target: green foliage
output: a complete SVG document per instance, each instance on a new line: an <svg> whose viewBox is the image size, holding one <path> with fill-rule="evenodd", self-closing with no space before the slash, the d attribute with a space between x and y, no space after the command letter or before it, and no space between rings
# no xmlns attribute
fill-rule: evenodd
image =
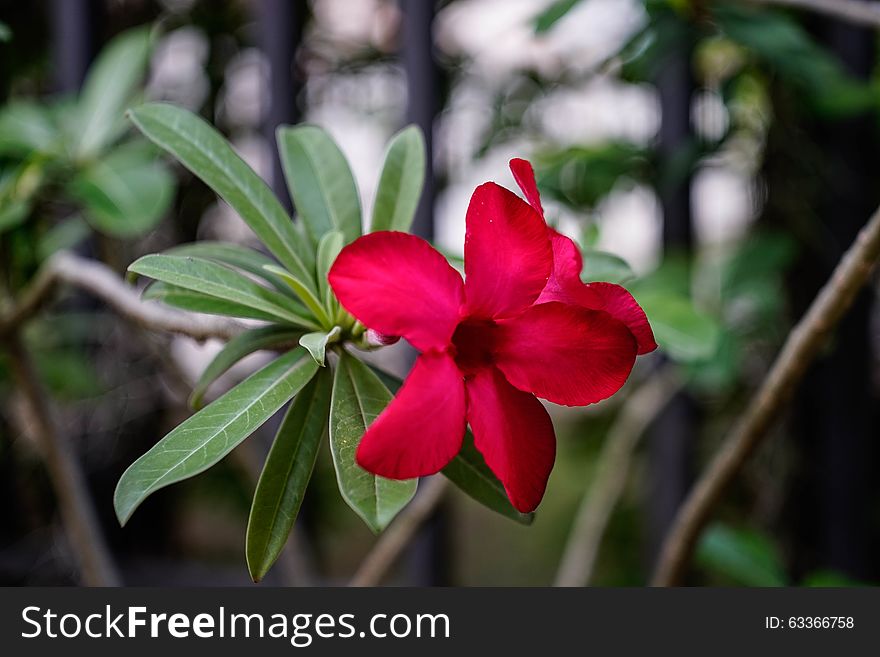
<svg viewBox="0 0 880 657"><path fill-rule="evenodd" d="M293 202L313 242L317 244L325 234L331 231L338 231L343 234L345 243L349 243L362 234L362 221L359 195L350 167L342 152L327 132L317 126L301 125L293 127L281 127L278 131L278 144L285 175Z"/></svg>
<svg viewBox="0 0 880 657"><path fill-rule="evenodd" d="M319 371L295 398L283 420L266 461L255 492L248 522L246 545L246 554L249 571L255 582L262 579L283 549L297 516L316 461L320 442L327 430L332 390L332 375L328 369Z"/></svg>
<svg viewBox="0 0 880 657"><path fill-rule="evenodd" d="M422 190L426 166L426 159L424 139L419 129L414 126L409 126L395 135L389 144L386 155L376 194L370 227L372 232L384 230L408 231L412 224Z"/></svg>
<svg viewBox="0 0 880 657"><path fill-rule="evenodd" d="M130 111L131 120L149 139L168 152L209 186L235 210L266 246L288 270L304 281L311 281L310 268L313 262L310 248L304 243L287 214L268 186L234 151L227 141L208 123L184 109L169 104L154 103L143 105Z"/></svg>
<svg viewBox="0 0 880 657"><path fill-rule="evenodd" d="M178 426L130 466L121 477L116 489L114 504L119 521L124 524L139 505L155 491L198 474L216 463L257 429L305 386L317 372L318 366L305 350L297 348L281 356Z"/></svg>
<svg viewBox="0 0 880 657"><path fill-rule="evenodd" d="M82 218L94 230L110 236L128 239L143 234L155 227L170 205L176 184L169 171L141 139L128 139L124 113L126 106L137 96L149 59L151 40L147 29L135 29L118 36L101 52L89 72L79 97L40 102L13 99L0 110L0 237L16 229L21 239L40 246L14 264L19 271L8 273L11 279L26 278L42 259L56 250L73 244L84 236ZM49 220L57 207L76 207L76 213L56 223Z"/></svg>
<svg viewBox="0 0 880 657"><path fill-rule="evenodd" d="M275 290L262 286L231 268L212 261L192 257L161 254L152 254L140 258L129 266L129 271L156 279L180 288L243 306L265 314L279 321L306 328L319 328L308 316L301 312L295 301Z"/></svg>
<svg viewBox="0 0 880 657"><path fill-rule="evenodd" d="M302 336L299 340L299 344L307 350L319 366L324 367L326 364L326 353L327 347L337 341L341 334L341 330L338 325L329 331L321 331L309 333Z"/></svg>
<svg viewBox="0 0 880 657"><path fill-rule="evenodd" d="M536 34L544 33L550 30L557 22L563 18L576 6L582 1L580 0L556 0L534 19L534 27Z"/></svg>
<svg viewBox="0 0 880 657"><path fill-rule="evenodd" d="M330 421L330 446L340 491L348 504L374 532L380 532L413 497L417 487L417 480L397 481L377 476L362 469L355 461L356 449L366 429L391 401L393 395L372 370L362 362L343 352L337 364L333 386Z"/></svg>
<svg viewBox="0 0 880 657"><path fill-rule="evenodd" d="M190 406L196 409L201 408L204 396L211 384L230 368L242 359L255 352L273 347L279 347L299 339L301 332L281 325L272 325L248 330L230 340L217 354L205 369L193 388L189 401Z"/></svg>
<svg viewBox="0 0 880 657"><path fill-rule="evenodd" d="M174 186L174 180L167 168L156 160L151 150L142 148L139 143L120 147L78 172L69 184L68 191L71 197L82 202L85 219L100 232L122 238L130 238L145 233L154 227L167 211L171 203Z"/></svg>
<svg viewBox="0 0 880 657"><path fill-rule="evenodd" d="M74 147L75 156L80 160L92 157L118 138L125 129L124 110L134 95L146 69L151 48L149 29L142 28L129 31L114 39L99 55L84 82L75 114L77 142Z"/></svg>
<svg viewBox="0 0 880 657"><path fill-rule="evenodd" d="M646 152L640 147L624 143L609 143L594 147L570 147L558 151L539 153L535 159L537 181L542 193L567 205L578 211L589 212L611 191L621 178L625 177L635 181L645 178L648 162Z"/></svg>
<svg viewBox="0 0 880 657"><path fill-rule="evenodd" d="M786 585L787 577L775 546L763 535L745 530L732 528L722 525L714 525L705 531L697 548L696 559L701 566L731 582L740 585L773 587Z"/></svg>

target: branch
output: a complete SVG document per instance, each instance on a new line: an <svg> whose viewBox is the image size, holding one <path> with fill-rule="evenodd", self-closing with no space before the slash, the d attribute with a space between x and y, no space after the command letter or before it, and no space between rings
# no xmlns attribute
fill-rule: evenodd
<svg viewBox="0 0 880 657"><path fill-rule="evenodd" d="M770 5L807 10L858 25L871 27L880 28L880 2L866 2L859 0L745 0L753 4Z"/></svg>
<svg viewBox="0 0 880 657"><path fill-rule="evenodd" d="M762 440L782 406L792 395L796 386L836 325L852 304L858 292L867 281L880 252L880 208L873 215L838 264L831 277L816 297L805 315L791 332L770 371L738 423L725 439L710 465L696 483L678 513L664 542L652 584L659 586L676 585L680 580L702 529L708 520L712 509L745 462Z"/></svg>
<svg viewBox="0 0 880 657"><path fill-rule="evenodd" d="M675 366L666 365L638 387L628 398L610 429L595 467L596 476L592 484L585 492L578 509L559 567L554 585L562 587L584 586L589 584L601 544L611 515L623 492L629 472L631 457L642 435L652 421L683 386Z"/></svg>
<svg viewBox="0 0 880 657"><path fill-rule="evenodd" d="M84 475L74 455L59 434L48 400L41 387L28 353L17 334L6 335L4 343L8 351L13 375L25 401L31 427L40 445L55 493L64 525L78 563L83 583L90 586L119 586L120 578L105 541L91 496L86 485Z"/></svg>
<svg viewBox="0 0 880 657"><path fill-rule="evenodd" d="M390 526L379 538L374 546L361 563L349 585L355 587L365 587L377 585L387 571L441 501L448 486L448 480L442 476L435 476L424 482L420 494L401 512Z"/></svg>
<svg viewBox="0 0 880 657"><path fill-rule="evenodd" d="M43 305L49 301L59 284L67 284L83 290L102 300L124 317L143 328L180 334L201 341L211 338L230 339L245 329L241 323L229 319L192 314L164 306L156 302L143 301L136 290L122 281L117 274L103 264L65 252L60 252L52 257L43 267L15 305L0 316L0 335L11 333L38 312Z"/></svg>

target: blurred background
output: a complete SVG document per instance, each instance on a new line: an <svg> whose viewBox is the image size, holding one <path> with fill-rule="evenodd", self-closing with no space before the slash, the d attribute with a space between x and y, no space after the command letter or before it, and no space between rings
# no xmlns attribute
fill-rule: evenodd
<svg viewBox="0 0 880 657"><path fill-rule="evenodd" d="M475 186L489 179L514 188L506 161L518 155L534 162L549 221L582 243L588 279L623 282L646 309L662 348L641 362L619 396L587 409L551 408L559 441L557 464L533 526L521 527L451 490L384 581L420 585L547 585L560 580L574 520L617 484L600 529L568 551L596 550L588 571L574 577L598 585L644 585L663 536L689 487L763 378L787 333L879 202L880 93L876 31L823 16L733 0L312 0L0 0L0 267L8 295L24 290L45 258L62 246L122 271L136 256L203 238L254 244L249 228L201 183L154 152L90 155L132 184L108 207L118 182L39 146L40 135L96 93L80 89L95 58L113 38L136 26L152 26L155 35L135 97L167 100L189 108L215 124L290 207L272 138L277 124L311 121L328 128L352 163L365 209L371 206L387 139L403 125L414 122L425 130L431 167L414 229L453 257L462 253L466 204ZM217 467L152 496L123 531L113 516L112 492L123 469L190 413L185 398L218 346L136 330L84 293L67 293L30 324L25 335L59 430L85 483L120 580L130 585L245 584L244 537L250 498L272 435L268 425ZM688 583L702 585L850 585L880 582L880 445L878 439L880 325L875 287L863 292L758 453L728 493L700 544ZM0 583L10 585L77 584L82 579L58 510L63 492L48 468L35 425L0 349ZM344 584L376 540L340 498L326 453L319 461L290 545L266 584ZM410 355L400 345L381 353L383 365L404 374ZM259 354L233 369L212 392L214 396L260 363Z"/></svg>

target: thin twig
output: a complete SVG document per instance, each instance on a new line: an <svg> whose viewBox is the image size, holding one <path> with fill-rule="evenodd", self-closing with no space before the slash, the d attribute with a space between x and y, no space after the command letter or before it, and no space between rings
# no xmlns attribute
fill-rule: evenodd
<svg viewBox="0 0 880 657"><path fill-rule="evenodd" d="M422 484L420 492L415 498L397 517L379 538L374 546L361 563L349 585L355 587L365 587L378 585L385 574L441 501L448 486L448 480L441 476L434 476Z"/></svg>
<svg viewBox="0 0 880 657"><path fill-rule="evenodd" d="M42 268L31 285L21 296L13 307L0 315L0 335L14 331L35 314L51 298L59 283L67 284L83 290L102 300L124 317L139 326L152 330L164 331L185 335L200 341L212 338L229 339L243 331L245 327L240 323L230 319L197 315L176 310L151 301L143 301L136 290L122 281L110 268L96 261L83 258L67 252L60 252L52 257Z"/></svg>
<svg viewBox="0 0 880 657"><path fill-rule="evenodd" d="M876 28L880 27L880 2L865 2L861 0L744 0L753 4L771 5L790 8L807 10L858 25L867 26Z"/></svg>
<svg viewBox="0 0 880 657"><path fill-rule="evenodd" d="M28 422L40 445L55 493L63 522L78 564L83 583L90 586L119 586L120 579L116 566L107 547L91 496L86 485L84 475L75 456L59 434L49 402L40 384L27 351L16 332L5 336L4 345L9 354L12 373L27 405Z"/></svg>
<svg viewBox="0 0 880 657"><path fill-rule="evenodd" d="M792 395L796 386L838 322L850 307L859 291L868 280L874 264L880 255L880 208L872 216L837 266L831 277L814 300L806 314L791 332L769 373L731 433L726 437L711 463L696 483L678 513L664 542L652 583L658 586L671 586L679 583L698 538L714 507L731 481L764 437L782 406Z"/></svg>
<svg viewBox="0 0 880 657"><path fill-rule="evenodd" d="M632 455L643 433L658 414L681 388L683 382L676 367L666 364L643 383L628 397L608 433L595 467L596 475L591 485L585 492L580 504L559 566L554 585L562 588L589 585L601 543L610 518L624 490L629 472Z"/></svg>

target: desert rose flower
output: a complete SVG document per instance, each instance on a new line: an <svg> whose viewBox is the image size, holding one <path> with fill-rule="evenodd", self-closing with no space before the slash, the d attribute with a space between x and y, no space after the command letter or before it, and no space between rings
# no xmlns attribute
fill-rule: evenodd
<svg viewBox="0 0 880 657"><path fill-rule="evenodd" d="M473 194L466 218L465 281L429 243L411 234L388 231L365 235L343 249L329 272L329 281L340 303L365 326L383 336L403 336L421 353L398 394L367 430L357 449L357 462L368 471L387 478L406 479L432 474L443 468L459 452L467 422L471 426L476 446L504 486L513 505L522 512L534 511L542 498L555 458L555 436L550 417L537 397L559 404L582 407L613 395L625 383L637 355L653 348L653 336L640 308L612 288L585 286L579 281L580 256L575 263L566 243L554 244L557 235L544 221L531 167L510 163L516 175L531 178L521 185L531 205L493 182L479 186ZM556 265L555 253L567 261Z"/></svg>

